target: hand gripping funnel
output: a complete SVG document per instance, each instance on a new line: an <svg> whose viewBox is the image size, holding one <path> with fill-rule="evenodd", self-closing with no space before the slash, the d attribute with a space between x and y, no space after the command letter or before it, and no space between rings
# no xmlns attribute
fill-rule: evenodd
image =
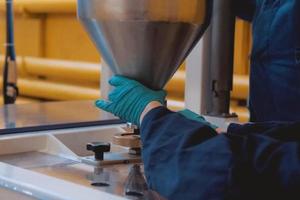
<svg viewBox="0 0 300 200"><path fill-rule="evenodd" d="M175 72L201 37L209 23L212 6L212 0L78 0L78 14L79 18L100 52L103 58L114 73L134 79L153 89L162 89Z"/></svg>

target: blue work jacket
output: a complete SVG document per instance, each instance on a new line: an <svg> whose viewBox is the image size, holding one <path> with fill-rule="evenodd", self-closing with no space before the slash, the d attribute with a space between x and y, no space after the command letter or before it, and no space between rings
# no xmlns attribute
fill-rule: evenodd
<svg viewBox="0 0 300 200"><path fill-rule="evenodd" d="M250 85L250 96L249 105L251 116L251 121L256 122L275 121L289 121L300 120L300 0L234 0L237 16L247 20L252 21L253 27L253 46L251 56Z"/></svg>
<svg viewBox="0 0 300 200"><path fill-rule="evenodd" d="M300 123L278 123L272 122L241 125L234 124L230 126L227 133L217 135L215 130L201 123L187 119L181 115L170 111L162 106L149 112L145 117L141 126L141 137L143 145L142 155L147 179L150 188L156 191L166 198L172 200L274 200L279 199L296 200L300 199Z"/></svg>

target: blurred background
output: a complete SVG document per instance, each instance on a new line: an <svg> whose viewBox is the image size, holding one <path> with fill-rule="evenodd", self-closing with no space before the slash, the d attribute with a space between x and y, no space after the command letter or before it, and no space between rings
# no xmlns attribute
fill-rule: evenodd
<svg viewBox="0 0 300 200"><path fill-rule="evenodd" d="M15 24L15 37L19 79L18 84L20 95L16 104L22 104L46 101L81 100L94 100L101 97L100 85L101 63L101 57L76 18L76 0L14 0ZM251 28L250 24L244 21L237 19L236 23L235 44L234 73L234 85L231 97L231 111L237 113L241 121L245 122L248 121L249 115L247 108L247 103L249 83L249 57L251 46ZM166 88L169 94L168 99L172 101L170 105L171 109L179 109L183 107L185 82L185 65L183 64L180 69L175 75ZM3 63L4 65L5 43L5 0L0 0L0 69L2 74ZM2 90L2 79L0 75L0 85ZM4 104L1 97L0 104Z"/></svg>

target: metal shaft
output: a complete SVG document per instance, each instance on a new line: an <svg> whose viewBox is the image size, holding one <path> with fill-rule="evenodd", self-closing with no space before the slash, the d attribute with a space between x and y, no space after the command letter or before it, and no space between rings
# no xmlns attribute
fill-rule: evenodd
<svg viewBox="0 0 300 200"><path fill-rule="evenodd" d="M209 115L218 116L224 116L229 115L230 99L230 93L232 89L233 69L234 45L235 20L235 16L233 10L233 0L215 0L213 6L213 15L211 27L211 51L210 55L211 61L210 60L211 76L211 87L212 92L211 101L212 105L208 112Z"/></svg>
<svg viewBox="0 0 300 200"><path fill-rule="evenodd" d="M3 74L3 93L4 103L6 104L10 104L14 103L16 99L18 94L17 81L17 75L16 56L14 42L14 26L13 5L13 0L6 0L6 27L7 31L6 36L7 37L6 44L6 53L4 69Z"/></svg>

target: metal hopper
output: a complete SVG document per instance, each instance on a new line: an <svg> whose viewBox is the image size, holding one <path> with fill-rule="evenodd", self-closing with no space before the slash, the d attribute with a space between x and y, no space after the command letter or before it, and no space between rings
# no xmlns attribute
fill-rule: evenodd
<svg viewBox="0 0 300 200"><path fill-rule="evenodd" d="M102 57L111 69L113 73L134 79L144 84L153 89L162 89L168 81L173 75L203 34L209 24L212 5L212 0L78 0L78 15L80 20L94 42L97 48L101 53Z"/></svg>

